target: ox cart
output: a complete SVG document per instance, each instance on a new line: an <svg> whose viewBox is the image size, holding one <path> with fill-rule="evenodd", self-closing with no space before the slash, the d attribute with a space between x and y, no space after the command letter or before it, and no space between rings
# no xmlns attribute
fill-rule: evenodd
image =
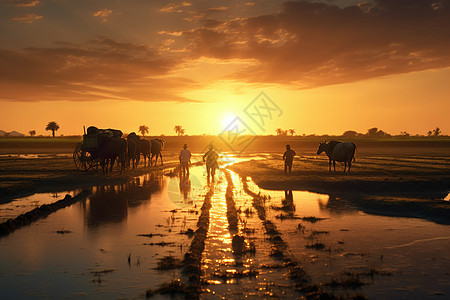
<svg viewBox="0 0 450 300"><path fill-rule="evenodd" d="M116 137L121 137L123 133L119 130L111 129L99 129L93 126L92 126L87 129L87 134L85 130L84 132L82 142L78 143L73 153L73 158L76 168L81 171L97 171L101 161L102 145L109 139Z"/></svg>

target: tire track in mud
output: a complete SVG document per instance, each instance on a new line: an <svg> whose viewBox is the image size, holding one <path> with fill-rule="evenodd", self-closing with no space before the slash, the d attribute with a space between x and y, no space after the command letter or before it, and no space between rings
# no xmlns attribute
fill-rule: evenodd
<svg viewBox="0 0 450 300"><path fill-rule="evenodd" d="M205 241L207 237L210 221L210 210L212 205L211 200L214 194L215 185L211 185L207 193L205 194L203 203L201 209L201 213L197 222L197 229L194 234L191 244L188 251L184 256L181 266L184 277L172 281L161 285L158 289L152 290L154 289L147 290L146 297L149 298L159 294L182 295L187 299L199 299L200 295L202 291L201 287L202 281L202 256L205 249Z"/></svg>
<svg viewBox="0 0 450 300"><path fill-rule="evenodd" d="M259 269L264 270L288 269L291 279L295 278L299 281L304 281L306 274L286 253L287 245L283 240L275 224L267 218L265 203L267 198L251 191L248 187L247 183L243 178L243 191L252 197L252 206L257 212L258 217L262 223L266 234L270 237L266 239L270 242L271 248L269 256L273 259L282 263L266 265L260 261L261 257L256 256L252 261L251 271L256 275L259 274ZM288 297L296 296L297 288L292 286L273 282L266 275L263 271L256 282L263 283L263 287L260 286L257 291L250 292L252 296L275 297ZM225 172L228 183L229 197L232 198L234 185L229 171ZM233 206L235 212L235 202L233 199L227 200L228 206ZM256 246L251 242L250 252L255 254ZM291 292L286 291L291 287ZM279 274L279 280L283 276ZM236 216L237 219L237 211Z"/></svg>
<svg viewBox="0 0 450 300"><path fill-rule="evenodd" d="M254 289L260 282L259 280L253 281L260 273L255 267L254 259L255 247L254 243L247 240L242 232L245 226L239 216L234 197L234 187L230 172L222 169L222 173L227 181L219 180L218 190L212 200L212 208L210 214L210 225L206 247L203 259L203 276L202 285L205 298L242 298L243 295L261 295L261 291Z"/></svg>
<svg viewBox="0 0 450 300"><path fill-rule="evenodd" d="M74 197L68 194L65 197L65 198L50 204L45 204L30 211L20 215L14 219L10 219L0 224L0 237L5 236L20 228L24 226L30 225L34 222L38 221L39 219L44 218L60 209L64 208L73 204L79 201L86 199L92 192L88 190L84 190L76 196Z"/></svg>
<svg viewBox="0 0 450 300"><path fill-rule="evenodd" d="M275 224L271 221L267 220L265 203L267 199L267 197L259 193L257 194L249 189L247 181L247 177L241 177L244 192L253 198L251 203L256 210L259 218L262 222L270 241L272 245L272 249L270 255L277 260L284 262L280 265L268 266L275 268L288 268L288 276L292 283L294 289L307 299L341 299L341 298L323 291L320 284L313 283L311 278L300 265L298 262L290 258L287 254L288 246L281 236L282 234L278 230Z"/></svg>
<svg viewBox="0 0 450 300"><path fill-rule="evenodd" d="M286 243L282 240L281 234L278 230L275 224L271 221L267 220L265 203L267 199L266 197L255 193L249 189L248 184L246 178L242 178L243 188L246 193L252 197L252 205L256 210L259 218L262 222L266 232L265 233L270 236L269 240L272 244L271 256L286 263L292 264L294 262L286 256L285 251L287 247Z"/></svg>
<svg viewBox="0 0 450 300"><path fill-rule="evenodd" d="M206 240L209 227L210 219L211 199L214 194L214 186L212 186L205 196L203 204L201 208L201 214L197 223L197 229L195 232L194 237L188 252L185 255L183 263L184 265L183 272L188 278L188 289L193 293L192 296L198 296L200 294L201 274L201 268L202 254L205 248L205 240Z"/></svg>

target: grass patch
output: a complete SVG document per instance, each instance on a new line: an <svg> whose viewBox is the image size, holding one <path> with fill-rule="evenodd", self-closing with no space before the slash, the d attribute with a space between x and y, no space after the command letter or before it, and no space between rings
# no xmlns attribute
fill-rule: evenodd
<svg viewBox="0 0 450 300"><path fill-rule="evenodd" d="M175 258L172 256L165 256L158 261L158 266L155 268L158 270L169 270L181 268L183 265L179 259Z"/></svg>
<svg viewBox="0 0 450 300"><path fill-rule="evenodd" d="M319 221L327 219L328 218L321 218L313 216L308 216L310 217L302 217L299 219L303 219L301 220L312 223L315 223Z"/></svg>

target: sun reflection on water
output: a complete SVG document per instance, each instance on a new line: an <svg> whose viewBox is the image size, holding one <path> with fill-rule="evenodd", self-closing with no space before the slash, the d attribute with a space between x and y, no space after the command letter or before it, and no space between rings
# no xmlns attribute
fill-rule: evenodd
<svg viewBox="0 0 450 300"><path fill-rule="evenodd" d="M209 275L213 274L216 270L217 266L230 265L235 265L235 260L232 254L231 243L232 245L232 237L229 231L228 226L229 226L227 218L227 207L224 195L226 186L226 182L220 180L216 186L216 190L213 197L211 198L212 204L210 211L210 224L208 232L208 236L205 247L207 250L203 261L205 272ZM209 283L217 285L223 283L222 281L214 280L209 281Z"/></svg>

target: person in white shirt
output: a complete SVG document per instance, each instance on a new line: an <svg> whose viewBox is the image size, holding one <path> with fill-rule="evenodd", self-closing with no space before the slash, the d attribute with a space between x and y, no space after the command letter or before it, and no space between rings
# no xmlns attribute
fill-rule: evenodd
<svg viewBox="0 0 450 300"><path fill-rule="evenodd" d="M191 154L190 150L186 149L188 148L187 144L184 144L183 149L180 151L179 158L180 163L181 167L181 173L183 176L185 175L189 176L189 166L191 162L190 160L191 156Z"/></svg>

